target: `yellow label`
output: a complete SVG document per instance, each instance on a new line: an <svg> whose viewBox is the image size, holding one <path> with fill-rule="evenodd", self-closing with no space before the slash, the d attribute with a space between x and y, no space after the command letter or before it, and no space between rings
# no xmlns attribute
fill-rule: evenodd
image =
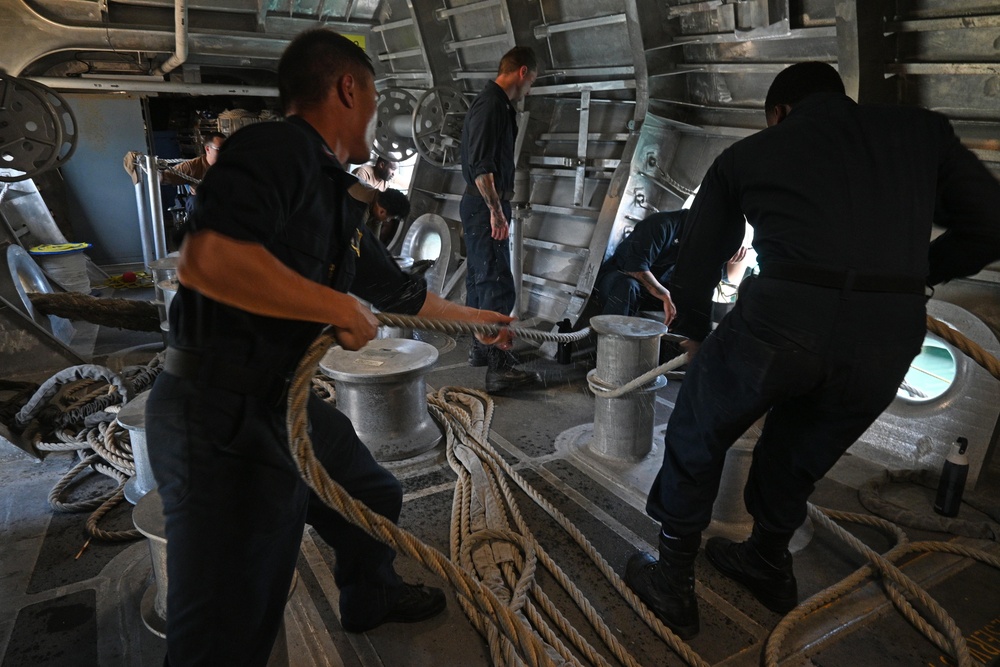
<svg viewBox="0 0 1000 667"><path fill-rule="evenodd" d="M361 49L366 50L366 38L364 35L352 34L340 33L345 37L360 47Z"/></svg>

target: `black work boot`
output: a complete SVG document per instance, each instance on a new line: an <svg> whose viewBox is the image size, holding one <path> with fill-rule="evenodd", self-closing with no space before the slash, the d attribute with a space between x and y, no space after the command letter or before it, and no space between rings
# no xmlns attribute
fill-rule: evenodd
<svg viewBox="0 0 1000 667"><path fill-rule="evenodd" d="M519 362L518 358L511 352L494 347L488 347L488 366L485 381L485 388L487 393L497 393L505 390L530 386L540 383L540 378L538 374L521 370L516 367Z"/></svg>
<svg viewBox="0 0 1000 667"><path fill-rule="evenodd" d="M488 353L487 346L474 339L470 348L468 358L468 364L472 367L485 367L488 363Z"/></svg>
<svg viewBox="0 0 1000 667"><path fill-rule="evenodd" d="M627 584L664 624L682 639L687 640L698 634L700 628L697 602L694 590L694 562L700 540L700 534L679 540L667 539L661 536L659 544L659 561L644 552L632 556L627 563L625 580Z"/></svg>
<svg viewBox="0 0 1000 667"><path fill-rule="evenodd" d="M797 585L792 566L792 557L787 548L788 540L783 536L770 534L755 524L753 535L746 542L736 543L723 537L712 537L706 544L706 555L710 563L724 575L743 585L766 607L773 612L785 614L795 608L798 603Z"/></svg>
<svg viewBox="0 0 1000 667"><path fill-rule="evenodd" d="M347 632L358 633L366 632L389 622L414 623L428 619L442 612L446 606L446 598L444 592L438 588L402 582L399 586L372 591L367 589L355 595L353 590L345 589L342 593L340 604L342 626Z"/></svg>

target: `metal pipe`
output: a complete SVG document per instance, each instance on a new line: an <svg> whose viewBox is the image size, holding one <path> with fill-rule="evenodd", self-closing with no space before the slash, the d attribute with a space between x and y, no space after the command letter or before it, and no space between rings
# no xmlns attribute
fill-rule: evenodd
<svg viewBox="0 0 1000 667"><path fill-rule="evenodd" d="M514 195L511 202L512 210L512 218L509 229L510 234L511 271L515 288L515 303L511 315L520 316L522 309L522 294L524 243L524 237L523 226L531 214L530 195L530 177L528 169L522 169L515 170L514 189Z"/></svg>
<svg viewBox="0 0 1000 667"><path fill-rule="evenodd" d="M163 75L168 73L185 62L188 56L188 32L187 27L188 11L187 0L175 0L175 11L174 15L175 29L175 51L164 63L152 71L154 75Z"/></svg>
<svg viewBox="0 0 1000 667"><path fill-rule="evenodd" d="M149 392L144 392L124 405L118 414L117 419L120 425L129 431L130 441L135 469L135 475L125 484L124 491L126 500L134 505L145 495L157 487L149 457L145 421L145 406Z"/></svg>
<svg viewBox="0 0 1000 667"><path fill-rule="evenodd" d="M151 262L166 256L167 252L166 248L164 222L159 179L156 164L156 158L152 155L144 155L143 160L146 185L148 209L148 225L152 247L143 246L144 261L147 267Z"/></svg>
<svg viewBox="0 0 1000 667"><path fill-rule="evenodd" d="M110 78L93 78L27 77L31 80L54 89L87 92L148 92L187 93L201 95L233 95L267 97L278 97L277 87L255 86L237 86L218 84L205 84L185 82L170 82L138 76L114 79Z"/></svg>
<svg viewBox="0 0 1000 667"><path fill-rule="evenodd" d="M144 161L138 160L139 164L140 180L134 185L136 197L139 228L144 264L146 266L156 258L152 256L153 241L150 228L149 215L149 206L146 199L148 188L146 181Z"/></svg>
<svg viewBox="0 0 1000 667"><path fill-rule="evenodd" d="M666 379L662 375L650 384L638 390L616 398L607 398L597 394L595 398L594 436L588 447L602 457L635 463L647 456L652 448L655 397L656 391L666 385ZM666 326L653 320L615 315L600 315L592 318L590 323L593 330L598 334L597 363L594 373L598 379L613 387L621 386L658 365L660 336L667 332Z"/></svg>

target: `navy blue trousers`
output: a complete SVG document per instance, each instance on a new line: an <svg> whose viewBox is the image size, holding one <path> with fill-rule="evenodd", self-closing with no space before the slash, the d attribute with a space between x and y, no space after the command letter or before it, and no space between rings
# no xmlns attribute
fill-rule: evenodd
<svg viewBox="0 0 1000 667"><path fill-rule="evenodd" d="M514 307L516 295L510 260L510 243L508 238L499 242L491 237L490 212L483 198L466 194L461 200L460 211L466 247L467 263L466 285L467 289L466 306L509 315ZM501 202L505 217L510 221L511 211L509 202Z"/></svg>
<svg viewBox="0 0 1000 667"><path fill-rule="evenodd" d="M925 297L918 295L850 293L758 277L745 282L735 307L705 341L687 371L665 434L663 463L648 497L647 513L662 524L665 533L680 538L708 527L728 448L763 415L767 417L755 449L744 495L745 506L756 522L772 532L791 533L805 521L807 501L817 483L892 401L913 357L919 352L925 332Z"/></svg>
<svg viewBox="0 0 1000 667"><path fill-rule="evenodd" d="M157 379L146 405L146 424L151 463L163 502L166 522L168 582L167 663L175 665L265 665L280 625L298 554L304 526L308 521L336 553L335 580L341 592L341 614L352 619L381 618L399 594L400 581L392 566L395 553L326 507L299 477L288 449L284 405L220 390L203 388L201 382L162 373ZM397 522L403 493L399 481L375 462L345 415L312 395L307 410L315 454L334 479L373 510Z"/></svg>
<svg viewBox="0 0 1000 667"><path fill-rule="evenodd" d="M662 310L663 302L645 290L637 279L616 269L611 269L598 276L595 282L595 296L602 309L601 315L615 315L634 316L642 310Z"/></svg>

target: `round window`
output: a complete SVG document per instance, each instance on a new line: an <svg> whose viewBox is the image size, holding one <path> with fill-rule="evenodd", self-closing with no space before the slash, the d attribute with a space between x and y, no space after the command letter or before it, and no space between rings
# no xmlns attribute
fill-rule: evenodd
<svg viewBox="0 0 1000 667"><path fill-rule="evenodd" d="M923 403L935 400L944 394L954 381L957 369L956 360L951 348L945 343L930 336L926 336L920 353L913 360L903 382L897 391L897 396L906 401L916 403Z"/></svg>

